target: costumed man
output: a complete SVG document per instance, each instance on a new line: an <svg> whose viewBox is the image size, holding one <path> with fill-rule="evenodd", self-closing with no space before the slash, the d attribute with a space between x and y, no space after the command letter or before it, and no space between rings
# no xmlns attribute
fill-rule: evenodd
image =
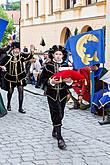
<svg viewBox="0 0 110 165"><path fill-rule="evenodd" d="M103 109L104 113L106 112L107 115L106 120L104 117L105 121L104 119L101 123L99 120L99 124L101 125L110 124L110 71L108 71L105 75L104 73L104 77L103 75L100 80L101 80L105 83L106 83L108 87L105 89L103 89L103 95L98 96L101 98L99 98L100 100L99 99L100 109Z"/></svg>
<svg viewBox="0 0 110 165"><path fill-rule="evenodd" d="M0 117L2 117L6 115L7 113L7 109L5 107L1 93L0 94ZM7 56L8 51L10 51L11 47L12 46L8 45L5 47L0 48L0 61L6 56ZM6 68L4 66L0 66L0 86L3 90L4 88L4 75Z"/></svg>
<svg viewBox="0 0 110 165"><path fill-rule="evenodd" d="M12 42L10 41L8 45L1 48L0 49L0 62L6 55L7 57L7 55L11 50L11 46ZM6 67L5 69L5 67L1 67L0 70L0 86L4 91L5 89L5 85L4 80L5 82L4 77Z"/></svg>
<svg viewBox="0 0 110 165"><path fill-rule="evenodd" d="M54 45L49 51L49 57L51 60L50 62L46 63L41 74L40 79L40 83L42 90L43 88L47 96L50 112L52 122L53 126L52 136L56 138L57 138L58 142L58 146L60 149L64 149L66 146L65 142L61 134L62 118L63 120L64 114L64 110L67 99L67 95L69 94L67 90L67 88L65 83L60 81L60 80L53 78L55 77L51 78L51 77L53 74L59 72L59 68L61 67L68 66L64 64L64 62L66 59L67 55L67 51L62 46L58 45Z"/></svg>
<svg viewBox="0 0 110 165"><path fill-rule="evenodd" d="M85 110L89 108L90 106L90 67L85 67L83 68L82 68L78 70L85 78L85 80L77 80L73 81L72 88L70 89L69 90L72 98L74 102L74 106L68 109L78 109Z"/></svg>
<svg viewBox="0 0 110 165"><path fill-rule="evenodd" d="M91 66L91 70L94 71L94 96L92 102L91 113L93 113L97 115L102 115L102 111L100 102L99 101L103 95L103 93L107 91L108 87L107 83L105 83L101 80L100 79L101 77L105 75L105 73L109 72L108 71L107 69L103 67L98 67L101 65L99 64L94 64L96 65Z"/></svg>
<svg viewBox="0 0 110 165"><path fill-rule="evenodd" d="M107 116L105 120L101 122L99 120L99 124L102 125L110 124L110 84L108 84L108 89L104 91L103 95L99 101L101 105L101 108L104 108L105 113L106 111Z"/></svg>
<svg viewBox="0 0 110 165"><path fill-rule="evenodd" d="M10 111L11 111L11 101L12 95L14 91L14 89L17 85L19 100L19 107L18 111L21 113L26 113L22 107L23 101L23 88L26 84L26 79L25 81L26 75L26 74L24 70L24 67L23 62L29 60L33 57L32 53L34 52L31 50L31 53L20 53L20 43L18 42L13 42L11 46L12 47L12 51L0 61L0 65L5 66L6 68L6 72L4 76L4 77L6 81L5 82L7 92L8 90L7 97L7 110Z"/></svg>

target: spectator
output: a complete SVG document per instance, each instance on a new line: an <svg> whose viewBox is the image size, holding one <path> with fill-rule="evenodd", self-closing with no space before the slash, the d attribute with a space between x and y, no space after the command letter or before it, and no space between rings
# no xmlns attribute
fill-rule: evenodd
<svg viewBox="0 0 110 165"><path fill-rule="evenodd" d="M23 52L28 52L28 48L25 46L24 45Z"/></svg>

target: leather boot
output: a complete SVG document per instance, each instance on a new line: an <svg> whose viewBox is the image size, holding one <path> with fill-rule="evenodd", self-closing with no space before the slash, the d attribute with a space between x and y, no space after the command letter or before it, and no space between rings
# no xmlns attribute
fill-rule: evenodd
<svg viewBox="0 0 110 165"><path fill-rule="evenodd" d="M66 148L66 145L64 140L62 136L61 135L61 126L57 126L56 128L57 136L58 143L58 147L63 150L64 149Z"/></svg>
<svg viewBox="0 0 110 165"><path fill-rule="evenodd" d="M55 127L53 127L52 133L52 137L55 138L57 138L57 133Z"/></svg>
<svg viewBox="0 0 110 165"><path fill-rule="evenodd" d="M106 119L104 121L100 122L98 121L100 125L103 125L110 124L110 114L108 114Z"/></svg>
<svg viewBox="0 0 110 165"><path fill-rule="evenodd" d="M63 150L64 148L65 150L66 146L64 139L62 138L63 139L59 139L58 142L58 147Z"/></svg>
<svg viewBox="0 0 110 165"><path fill-rule="evenodd" d="M7 111L11 111L11 106L7 106Z"/></svg>
<svg viewBox="0 0 110 165"><path fill-rule="evenodd" d="M23 110L25 109L19 109L18 111L21 113L25 114L27 112Z"/></svg>

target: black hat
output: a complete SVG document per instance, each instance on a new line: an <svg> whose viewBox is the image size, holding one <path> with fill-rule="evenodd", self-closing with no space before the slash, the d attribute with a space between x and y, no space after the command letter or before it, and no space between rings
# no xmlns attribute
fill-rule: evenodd
<svg viewBox="0 0 110 165"><path fill-rule="evenodd" d="M53 59L53 54L57 51L61 51L63 54L64 55L63 60L66 60L68 52L67 54L67 52L65 48L60 45L54 45L53 47L49 49L49 58Z"/></svg>
<svg viewBox="0 0 110 165"><path fill-rule="evenodd" d="M11 45L13 49L15 48L19 48L20 50L20 42L13 42Z"/></svg>

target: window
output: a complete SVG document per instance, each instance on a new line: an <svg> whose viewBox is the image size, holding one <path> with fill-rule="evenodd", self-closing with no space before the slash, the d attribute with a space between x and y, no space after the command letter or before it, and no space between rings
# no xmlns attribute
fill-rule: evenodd
<svg viewBox="0 0 110 165"><path fill-rule="evenodd" d="M91 0L87 0L86 4L87 2L87 5L91 4Z"/></svg>
<svg viewBox="0 0 110 165"><path fill-rule="evenodd" d="M49 10L48 12L51 16L53 13L53 0L49 0Z"/></svg>
<svg viewBox="0 0 110 165"><path fill-rule="evenodd" d="M76 0L66 0L64 1L65 5L64 3L65 9L69 9L73 7L74 7L74 5L76 2Z"/></svg>
<svg viewBox="0 0 110 165"><path fill-rule="evenodd" d="M76 0L71 0L71 7L74 7L75 3L76 5Z"/></svg>
<svg viewBox="0 0 110 165"><path fill-rule="evenodd" d="M66 30L64 42L66 43L66 41L68 38L69 36L70 38L71 33L69 29L67 28Z"/></svg>
<svg viewBox="0 0 110 165"><path fill-rule="evenodd" d="M69 9L70 7L70 0L66 0L64 1L65 5L65 9Z"/></svg>
<svg viewBox="0 0 110 165"><path fill-rule="evenodd" d="M29 16L29 4L26 4L26 17L28 20Z"/></svg>
<svg viewBox="0 0 110 165"><path fill-rule="evenodd" d="M93 4L97 2L97 0L86 0L86 4L88 5Z"/></svg>
<svg viewBox="0 0 110 165"><path fill-rule="evenodd" d="M39 16L38 7L38 0L37 0L35 4L35 17L38 17Z"/></svg>

